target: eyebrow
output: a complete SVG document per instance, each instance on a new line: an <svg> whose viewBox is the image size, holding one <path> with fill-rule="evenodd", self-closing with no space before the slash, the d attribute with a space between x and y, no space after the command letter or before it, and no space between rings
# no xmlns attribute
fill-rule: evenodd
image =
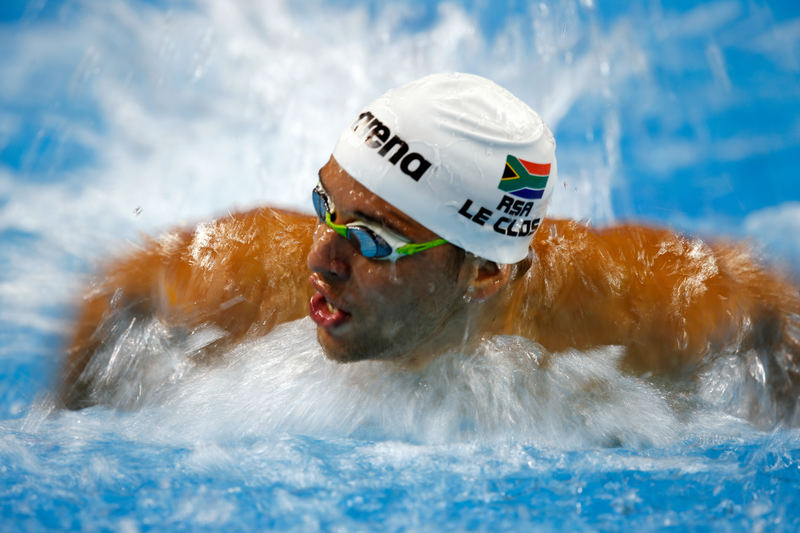
<svg viewBox="0 0 800 533"><path fill-rule="evenodd" d="M385 227L392 232L407 239L411 240L411 238L407 236L407 230L401 229L397 224L397 222L403 222L401 219L396 222L391 220L381 215L371 215L359 210L353 212L358 218L381 225Z"/></svg>
<svg viewBox="0 0 800 533"><path fill-rule="evenodd" d="M411 220L399 215L395 215L396 221L381 215L374 215L366 213L360 210L356 210L352 212L357 218L382 225L391 231L407 239L411 240L407 233L408 229L400 229L398 223L407 227L411 226ZM331 196L328 192L322 177L321 168L318 172L319 181L323 189L328 196Z"/></svg>

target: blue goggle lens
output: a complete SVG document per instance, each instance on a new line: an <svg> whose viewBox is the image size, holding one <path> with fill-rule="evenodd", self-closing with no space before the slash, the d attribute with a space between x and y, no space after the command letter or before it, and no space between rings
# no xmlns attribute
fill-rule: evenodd
<svg viewBox="0 0 800 533"><path fill-rule="evenodd" d="M392 248L383 238L373 232L369 228L358 226L346 226L346 237L359 251L362 256L369 258L380 258L392 255ZM318 217L322 222L326 222L326 215L330 212L330 221L335 220L335 213L330 211L329 203L325 194L318 187L312 190L312 199L315 211Z"/></svg>
<svg viewBox="0 0 800 533"><path fill-rule="evenodd" d="M326 213L329 213L329 208L328 203L325 197L320 192L316 187L312 192L312 198L315 211L317 215L321 221L325 222L326 218ZM331 220L334 220L335 216L332 212L331 215Z"/></svg>
<svg viewBox="0 0 800 533"><path fill-rule="evenodd" d="M379 258L391 255L392 249L385 240L368 229L368 228L354 227L348 229L348 240L356 245L362 255L368 258Z"/></svg>

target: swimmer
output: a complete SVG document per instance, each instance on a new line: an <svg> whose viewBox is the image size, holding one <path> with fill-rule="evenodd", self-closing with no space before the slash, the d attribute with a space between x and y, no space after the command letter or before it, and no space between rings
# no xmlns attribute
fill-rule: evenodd
<svg viewBox="0 0 800 533"><path fill-rule="evenodd" d="M480 76L438 73L389 91L361 111L341 135L311 194L314 216L264 207L171 233L110 264L84 297L68 350L60 394L61 404L73 409L104 402L104 390L120 384L107 381L99 352L134 323L156 319L176 337L211 331L191 355L198 364L215 364L227 350L248 338L264 335L278 324L310 315L326 357L346 364L369 359L419 372L444 351L468 350L490 335L521 335L538 343L550 353L615 344L624 348L620 364L630 374L688 380L720 353L765 353L774 364L768 370L776 397L796 406L800 386L800 296L792 281L759 265L743 246L723 243L711 244L662 229L628 223L601 229L573 221L544 218L557 178L554 138L538 115L506 90Z"/></svg>

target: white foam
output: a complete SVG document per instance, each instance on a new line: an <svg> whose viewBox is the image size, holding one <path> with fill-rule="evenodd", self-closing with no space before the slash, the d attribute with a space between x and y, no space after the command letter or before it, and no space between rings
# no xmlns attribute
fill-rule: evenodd
<svg viewBox="0 0 800 533"><path fill-rule="evenodd" d="M179 355L175 349L135 350L147 368L145 372L132 371L127 362L100 360L112 384L117 378L125 387L98 387L96 399L118 407L137 406L141 412L127 416L125 434L136 434L158 418L159 436L169 442L234 440L285 433L331 438L340 437L432 443L518 439L547 446L572 447L603 445L639 446L671 443L681 434L679 416L665 400L663 391L646 381L624 375L616 368L620 350L613 347L585 352L549 354L533 342L517 337L486 338L475 353L447 353L420 372L404 370L385 362L337 363L326 359L316 341L314 324L308 318L281 326L267 336L234 348L218 366L185 368L191 354ZM139 339L147 345L161 346L149 330ZM121 356L132 339L127 337L111 351Z"/></svg>

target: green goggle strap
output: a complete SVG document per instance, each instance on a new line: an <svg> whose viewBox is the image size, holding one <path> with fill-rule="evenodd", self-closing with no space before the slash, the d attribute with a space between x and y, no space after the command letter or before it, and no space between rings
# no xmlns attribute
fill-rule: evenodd
<svg viewBox="0 0 800 533"><path fill-rule="evenodd" d="M448 242L442 238L437 239L423 243L409 243L402 246L396 249L396 252L403 255L411 255Z"/></svg>
<svg viewBox="0 0 800 533"><path fill-rule="evenodd" d="M342 225L334 223L331 219L330 212L326 211L325 216L325 221L328 227L332 229L339 235L344 238L347 238L347 231L348 229L346 225Z"/></svg>
<svg viewBox="0 0 800 533"><path fill-rule="evenodd" d="M397 253L405 256L412 255L439 245L447 243L446 239L440 238L423 243L408 243L396 249ZM326 212L326 216L325 220L326 224L338 234L344 238L347 238L347 233L348 229L346 225L336 224L331 219L330 212Z"/></svg>

